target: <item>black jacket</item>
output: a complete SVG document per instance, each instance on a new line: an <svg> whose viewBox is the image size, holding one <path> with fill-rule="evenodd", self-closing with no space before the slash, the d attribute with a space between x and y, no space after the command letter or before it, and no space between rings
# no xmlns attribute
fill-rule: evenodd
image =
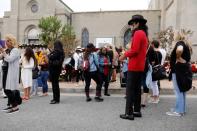
<svg viewBox="0 0 197 131"><path fill-rule="evenodd" d="M183 41L180 41L176 43L175 47L172 52L171 55L170 61L170 65L171 71L169 76L169 80L171 80L172 76L172 73L175 73L176 74L176 78L177 82L180 92L184 92L189 90L190 88L191 90L192 84L192 74L190 61L191 57L190 49L189 48ZM179 45L182 45L183 47L183 52L181 56L186 62L187 63L176 63L176 50Z"/></svg>
<svg viewBox="0 0 197 131"><path fill-rule="evenodd" d="M190 62L191 56L189 47L182 41L180 41L176 43L175 47L172 52L171 54L170 61L170 65L171 73L175 73L175 69L176 59L176 50L179 45L182 45L183 47L183 52L181 56L187 63Z"/></svg>
<svg viewBox="0 0 197 131"><path fill-rule="evenodd" d="M62 68L62 64L64 60L64 52L58 50L54 50L49 54L48 58L49 56L49 70L53 70L60 69Z"/></svg>

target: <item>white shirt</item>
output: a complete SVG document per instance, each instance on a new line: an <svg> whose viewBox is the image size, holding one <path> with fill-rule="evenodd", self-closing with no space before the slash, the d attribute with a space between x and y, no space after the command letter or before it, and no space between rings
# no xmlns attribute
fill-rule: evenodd
<svg viewBox="0 0 197 131"><path fill-rule="evenodd" d="M161 52L162 56L161 65L163 65L165 61L167 53L165 49L161 48L158 50Z"/></svg>
<svg viewBox="0 0 197 131"><path fill-rule="evenodd" d="M75 60L75 64L74 67L76 71L78 69L78 65L79 57L80 57L78 53L75 52L73 55L73 59Z"/></svg>

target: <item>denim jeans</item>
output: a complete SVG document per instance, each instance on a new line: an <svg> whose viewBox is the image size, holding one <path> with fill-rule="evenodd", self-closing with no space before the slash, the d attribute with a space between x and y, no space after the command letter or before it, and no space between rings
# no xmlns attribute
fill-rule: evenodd
<svg viewBox="0 0 197 131"><path fill-rule="evenodd" d="M152 81L152 90L153 96L159 96L159 90L158 85L158 81Z"/></svg>
<svg viewBox="0 0 197 131"><path fill-rule="evenodd" d="M185 113L186 111L186 93L184 92L180 92L177 82L175 73L172 74L172 78L174 89L174 90L176 97L176 102L174 110L178 113Z"/></svg>
<svg viewBox="0 0 197 131"><path fill-rule="evenodd" d="M42 85L43 93L47 93L48 91L48 86L47 81L49 76L49 72L47 71L41 71L40 74L40 78L42 82Z"/></svg>
<svg viewBox="0 0 197 131"><path fill-rule="evenodd" d="M31 90L31 94L35 93L36 94L37 94L38 84L38 80L37 79L33 79L33 84Z"/></svg>

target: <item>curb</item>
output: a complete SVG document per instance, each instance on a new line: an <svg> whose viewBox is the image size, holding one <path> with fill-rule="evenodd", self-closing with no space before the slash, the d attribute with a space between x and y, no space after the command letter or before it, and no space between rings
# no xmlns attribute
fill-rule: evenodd
<svg viewBox="0 0 197 131"><path fill-rule="evenodd" d="M60 92L63 93L84 93L84 89L82 88L60 88ZM109 89L109 93L112 94L125 94L126 90L125 88L120 88L118 89ZM160 92L160 94L169 95L174 95L174 93L173 89L161 89ZM195 89L191 89L191 90L186 93L192 95L197 95L197 90ZM96 89L92 88L94 89L90 89L90 93L95 93L96 91ZM52 92L52 88L49 88L48 91L51 92ZM104 90L101 91L104 92Z"/></svg>

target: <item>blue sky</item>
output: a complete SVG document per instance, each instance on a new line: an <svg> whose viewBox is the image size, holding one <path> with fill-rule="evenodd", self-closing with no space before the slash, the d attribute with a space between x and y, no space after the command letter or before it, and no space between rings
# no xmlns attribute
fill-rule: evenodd
<svg viewBox="0 0 197 131"><path fill-rule="evenodd" d="M103 10L101 11L110 10L134 10L143 9L147 9L148 5L148 4L150 0L63 0L69 7L75 11L79 12L82 11L96 11ZM4 11L9 11L10 9L10 0L0 0L0 17L2 17L4 13Z"/></svg>

